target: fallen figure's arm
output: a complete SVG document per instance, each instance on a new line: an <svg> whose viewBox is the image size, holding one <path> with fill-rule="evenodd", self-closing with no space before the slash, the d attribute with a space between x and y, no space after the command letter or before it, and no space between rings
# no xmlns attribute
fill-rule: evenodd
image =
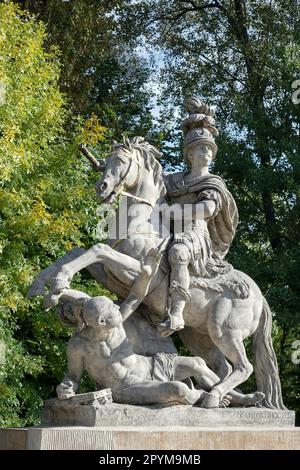
<svg viewBox="0 0 300 470"><path fill-rule="evenodd" d="M145 259L141 264L141 273L135 281L131 288L130 293L120 306L120 311L122 315L124 321L136 310L148 293L151 282L159 268L161 258L162 254L156 249L152 248L148 253Z"/></svg>

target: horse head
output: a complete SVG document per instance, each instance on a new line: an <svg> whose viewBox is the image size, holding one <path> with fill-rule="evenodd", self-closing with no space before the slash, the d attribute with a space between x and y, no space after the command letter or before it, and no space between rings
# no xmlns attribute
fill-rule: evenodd
<svg viewBox="0 0 300 470"><path fill-rule="evenodd" d="M153 146L147 142L141 137L136 137L132 139L124 139L123 143L114 142L111 153L105 160L105 166L101 160L101 167L98 171L104 170L100 179L96 184L96 192L101 201L107 203L113 203L119 194L125 194L142 201L142 197L146 203L148 198L153 199L154 196L157 199L165 194L161 165L158 161L162 154Z"/></svg>

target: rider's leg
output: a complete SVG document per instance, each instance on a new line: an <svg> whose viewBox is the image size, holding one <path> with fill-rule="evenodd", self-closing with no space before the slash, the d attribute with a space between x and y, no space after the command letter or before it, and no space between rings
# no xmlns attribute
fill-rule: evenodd
<svg viewBox="0 0 300 470"><path fill-rule="evenodd" d="M188 267L190 260L190 254L188 249L183 243L176 243L169 249L169 262L171 267L170 288L171 307L168 316L168 320L162 324L166 329L162 331L162 335L166 336L172 334L173 332L184 328L183 312L185 307L186 302L190 297L189 289L190 281L190 277Z"/></svg>

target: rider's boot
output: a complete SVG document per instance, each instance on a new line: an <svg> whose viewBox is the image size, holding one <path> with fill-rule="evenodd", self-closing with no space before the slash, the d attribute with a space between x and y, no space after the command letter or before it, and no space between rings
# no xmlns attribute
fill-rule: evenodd
<svg viewBox="0 0 300 470"><path fill-rule="evenodd" d="M170 303L167 318L164 322L160 324L158 328L162 336L168 336L175 332L184 328L183 312L185 307L186 301L190 300L189 284L190 286L190 277L188 267L190 259L190 254L188 248L182 243L175 243L170 247L168 259L171 267L171 280L169 292L170 296Z"/></svg>
<svg viewBox="0 0 300 470"><path fill-rule="evenodd" d="M168 336L184 328L185 324L183 317L183 313L186 303L186 301L190 299L190 294L188 290L181 286L175 281L173 281L169 291L170 293L171 307L166 320L159 325L159 329L162 336Z"/></svg>

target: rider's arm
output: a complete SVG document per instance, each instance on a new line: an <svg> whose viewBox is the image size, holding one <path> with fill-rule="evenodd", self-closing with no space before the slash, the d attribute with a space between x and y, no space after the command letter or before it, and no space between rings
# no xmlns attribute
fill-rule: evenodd
<svg viewBox="0 0 300 470"><path fill-rule="evenodd" d="M188 203L183 207L185 208L184 212L175 212L174 220L178 220L177 217L184 217L185 222L207 219L216 215L221 209L222 205L222 201L220 195L216 190L212 189L208 189L200 191L194 203L190 205Z"/></svg>
<svg viewBox="0 0 300 470"><path fill-rule="evenodd" d="M203 220L212 217L216 210L216 203L212 200L209 200L191 204L191 209L187 203L185 210L180 212L178 211L174 211L173 220L183 220L187 222L190 221Z"/></svg>

